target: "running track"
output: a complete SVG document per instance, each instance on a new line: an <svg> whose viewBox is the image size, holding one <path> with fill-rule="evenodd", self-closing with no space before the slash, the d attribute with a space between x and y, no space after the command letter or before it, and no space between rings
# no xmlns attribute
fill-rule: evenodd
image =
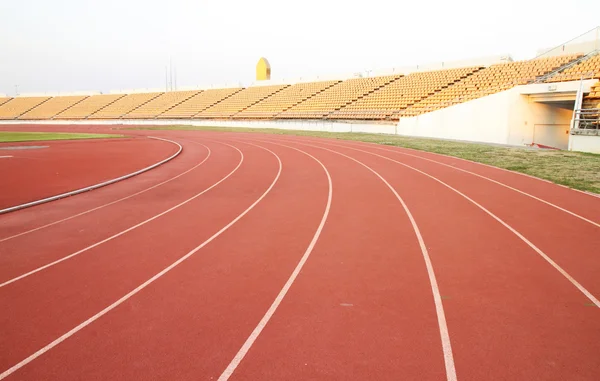
<svg viewBox="0 0 600 381"><path fill-rule="evenodd" d="M286 136L206 132L152 131L152 135L176 141L184 147L181 155L155 169L104 188L0 216L0 373L0 380L121 380L144 379L189 380L332 380L600 380L600 198L510 172L439 155L362 143Z"/></svg>

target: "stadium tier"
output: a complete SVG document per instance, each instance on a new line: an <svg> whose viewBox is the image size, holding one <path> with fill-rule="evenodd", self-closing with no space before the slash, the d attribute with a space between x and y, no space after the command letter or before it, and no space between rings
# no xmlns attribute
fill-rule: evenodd
<svg viewBox="0 0 600 381"><path fill-rule="evenodd" d="M51 98L47 101L18 117L18 119L25 120L38 120L51 119L58 114L87 98L89 96L57 96Z"/></svg>
<svg viewBox="0 0 600 381"><path fill-rule="evenodd" d="M0 120L6 120L15 119L51 98L49 97L17 97L11 99L0 106Z"/></svg>
<svg viewBox="0 0 600 381"><path fill-rule="evenodd" d="M233 116L236 119L270 119L296 105L341 82L338 79L334 81L313 82L305 83L298 83L286 88L271 96L249 107L245 110Z"/></svg>
<svg viewBox="0 0 600 381"><path fill-rule="evenodd" d="M591 90L589 94L584 98L583 103L583 107L581 108L588 109L600 109L600 82L598 82L594 85L593 85Z"/></svg>
<svg viewBox="0 0 600 381"><path fill-rule="evenodd" d="M487 67L475 66L441 70L423 71L393 75L339 80L276 85L185 91L77 96L0 98L0 120L82 119L205 119L268 120L291 119L362 120L394 122L403 117L415 116L506 90L516 86L532 83L557 82L594 78L600 79L600 54L569 54L523 61L498 63ZM587 99L593 99L600 92L596 89Z"/></svg>
<svg viewBox="0 0 600 381"><path fill-rule="evenodd" d="M1 105L7 102L11 99L13 98L7 97L0 97L0 105Z"/></svg>
<svg viewBox="0 0 600 381"><path fill-rule="evenodd" d="M482 67L466 67L464 68L412 73L402 77L356 101L351 103L328 116L329 119L383 120L435 93L465 78L484 68Z"/></svg>
<svg viewBox="0 0 600 381"><path fill-rule="evenodd" d="M76 104L55 116L54 119L72 120L83 119L87 118L92 114L112 103L125 96L125 94L105 94L101 95L93 95Z"/></svg>
<svg viewBox="0 0 600 381"><path fill-rule="evenodd" d="M476 72L463 80L432 95L398 113L394 118L397 119L401 116L413 116L418 115L475 99L509 89L518 85L528 84L545 75L581 57L581 55L566 55L523 61L510 62L497 64Z"/></svg>
<svg viewBox="0 0 600 381"><path fill-rule="evenodd" d="M246 88L236 93L231 96L199 113L195 118L227 118L231 117L235 114L242 111L255 104L288 87L290 85L277 85L273 86L259 86Z"/></svg>
<svg viewBox="0 0 600 381"><path fill-rule="evenodd" d="M396 80L402 76L395 75L393 76L388 76L361 78L350 79L339 83L283 112L277 116L277 118L288 119L320 119L350 103L355 101L367 95Z"/></svg>
<svg viewBox="0 0 600 381"><path fill-rule="evenodd" d="M89 116L88 119L117 119L157 97L164 93L159 92L157 93L138 93L126 95Z"/></svg>
<svg viewBox="0 0 600 381"><path fill-rule="evenodd" d="M600 53L582 60L576 64L567 68L561 72L549 78L546 82L560 82L587 79L600 79Z"/></svg>
<svg viewBox="0 0 600 381"><path fill-rule="evenodd" d="M196 90L197 91L177 91L165 93L153 99L130 112L124 116L124 118L139 119L152 119L169 110L188 99L200 94L200 91Z"/></svg>
<svg viewBox="0 0 600 381"><path fill-rule="evenodd" d="M183 102L162 114L158 115L158 119L165 119L192 118L193 116L206 109L233 95L242 90L242 88L227 88L225 89L213 89L201 91L199 94Z"/></svg>

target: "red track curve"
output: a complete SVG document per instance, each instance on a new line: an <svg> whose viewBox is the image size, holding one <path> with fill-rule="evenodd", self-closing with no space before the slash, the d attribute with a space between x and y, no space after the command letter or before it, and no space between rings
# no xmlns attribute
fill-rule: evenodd
<svg viewBox="0 0 600 381"><path fill-rule="evenodd" d="M103 187L148 171L171 160L181 153L182 147L172 141L167 141L174 146L164 145L167 140L158 138L150 139L129 139L62 141L0 144L5 148L19 148L11 152L10 160L5 160L0 167L0 177L7 179L6 189L0 198L0 214L14 211L60 199ZM32 147L37 145L40 149L24 149L19 147ZM108 166L105 162L114 162Z"/></svg>
<svg viewBox="0 0 600 381"><path fill-rule="evenodd" d="M551 260L593 296L600 296L600 262L599 198L532 178L434 154L360 143L266 135L204 132L156 131L157 135L185 144L182 156L148 173L102 189L0 217L0 282L58 259L126 229L189 199L233 171L243 152L243 165L222 183L166 214L72 258L0 288L0 322L0 371L3 378L25 380L64 379L228 379L395 379L452 380L442 346L434 297L418 240L400 200L404 201L421 233L437 280L458 380L506 379L593 380L600 378L600 340L600 309L547 260ZM325 211L329 192L331 210Z"/></svg>

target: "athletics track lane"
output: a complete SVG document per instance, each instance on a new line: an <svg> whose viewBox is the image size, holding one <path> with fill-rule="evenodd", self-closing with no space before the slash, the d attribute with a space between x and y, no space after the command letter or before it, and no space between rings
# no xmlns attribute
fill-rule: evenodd
<svg viewBox="0 0 600 381"><path fill-rule="evenodd" d="M459 380L502 379L558 379L595 380L600 373L594 354L598 352L598 309L588 305L586 298L519 238L464 197L428 177L389 160L351 149L333 146L346 144L334 141L241 134L185 133L176 134L204 142L226 138L232 144L239 139L269 147L283 158L287 150L263 140L288 144L311 153L328 166L334 180L334 203L323 233L304 269L268 325L233 374L232 379L292 378L301 379L364 379L366 374L378 374L378 379L416 378L445 379L433 303L421 257L419 270L413 257L420 255L403 224L407 221L393 195L371 172L332 152L304 144L316 145L356 158L380 173L406 201L423 233L442 292ZM255 216L275 192L218 239L189 259L204 266L182 265L133 298L14 374L14 379L29 377L37 380L44 371L62 379L76 378L84 374L91 380L121 375L117 370L161 378L218 377L267 307L295 264L302 250L284 266L278 266L272 282L255 273L254 283L236 272L228 284L221 277L236 265L229 253L237 253L236 259L248 251L257 250L265 259L253 268L267 272L279 252L272 247L261 251L265 235L283 225L286 209L307 213L306 205L315 206L311 220L313 230L321 212L309 191L314 182L304 178L302 192L287 192L279 197L289 200L287 206L273 207L284 219L260 218L267 226L254 230ZM581 263L595 264L593 256L586 252L597 235L580 238L575 248L584 248L576 255L567 255L562 246L552 244L553 231L558 239L568 238L569 230L563 236L556 230L570 225L583 230L586 222L493 183L432 163L407 160L400 155L359 147L410 165L450 184L476 200L516 228L563 264L570 267L591 291L599 284L578 272ZM208 263L201 253L210 251L211 260L226 255L217 271L203 270ZM236 307L237 315L222 326L222 311ZM407 272L389 282L394 293L386 294L386 280L393 271ZM204 321L205 314L195 315L194 304L203 312L214 306L221 308ZM135 354L126 356L121 352L99 356L121 346ZM332 301L354 296L360 303L343 302L334 307ZM393 261L389 248L402 252L400 264ZM150 315L139 328L128 317L141 317ZM305 196L308 202L292 202L291 194ZM257 292L252 297L233 297L232 286L242 295ZM416 346L393 346L398 338ZM210 287L197 289L206 279L211 279ZM335 262L341 258L348 259L347 268ZM305 247L312 232L307 228L304 235ZM243 264L251 268L257 253ZM145 308L137 308L136 300L145 300ZM204 347L204 333L213 338ZM349 201L336 206L345 193ZM289 222L288 232L295 231L295 222ZM291 173L302 173L302 164ZM275 245L295 244L276 240ZM385 334L393 325L397 332ZM365 252L378 257L360 257ZM577 194L583 198L593 200L592 196ZM313 162L314 177L319 167ZM406 293L420 296L406 299ZM190 335L190 327L200 333ZM527 213L514 212L524 207Z"/></svg>

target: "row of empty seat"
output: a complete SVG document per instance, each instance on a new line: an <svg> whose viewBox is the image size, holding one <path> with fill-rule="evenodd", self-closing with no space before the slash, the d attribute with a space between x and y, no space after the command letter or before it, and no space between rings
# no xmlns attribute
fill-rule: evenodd
<svg viewBox="0 0 600 381"><path fill-rule="evenodd" d="M463 68L413 73L397 79L385 86L332 113L328 118L336 119L379 120L389 118L407 107L416 103L442 89L482 69L482 67L467 67Z"/></svg>
<svg viewBox="0 0 600 381"><path fill-rule="evenodd" d="M87 96L60 96L56 97L53 97L44 102L20 116L19 119L30 120L39 120L50 119L54 117L58 114L87 98Z"/></svg>
<svg viewBox="0 0 600 381"><path fill-rule="evenodd" d="M7 102L13 98L7 97L0 97L0 105L1 105Z"/></svg>
<svg viewBox="0 0 600 381"><path fill-rule="evenodd" d="M225 118L229 118L241 111L288 87L290 85L277 85L273 86L260 86L247 88L234 94L213 106L206 109L197 114L195 117L200 118L217 118L221 119Z"/></svg>
<svg viewBox="0 0 600 381"><path fill-rule="evenodd" d="M68 120L95 119L232 119L241 120L264 119L310 119L395 121L402 117L414 116L509 89L515 86L536 82L551 82L580 79L584 74L592 78L600 78L600 56L575 54L496 64L486 67L479 66L411 73L406 75L395 75L304 83L201 90L124 94L104 94L85 96L30 97L0 97L0 119L39 120L43 119Z"/></svg>
<svg viewBox="0 0 600 381"><path fill-rule="evenodd" d="M296 105L337 84L342 81L336 80L334 81L313 82L305 83L300 83L290 86L255 104L235 115L234 118L239 119L270 119Z"/></svg>
<svg viewBox="0 0 600 381"><path fill-rule="evenodd" d="M67 109L55 116L55 119L73 120L84 119L101 109L125 96L124 94L103 94L101 95L93 95L87 98Z"/></svg>
<svg viewBox="0 0 600 381"><path fill-rule="evenodd" d="M49 100L51 97L16 97L18 98L13 98L6 102L0 105L0 120L6 120L15 119L29 111L35 107Z"/></svg>
<svg viewBox="0 0 600 381"><path fill-rule="evenodd" d="M124 118L139 119L150 119L159 115L192 97L198 95L201 91L176 91L174 92L170 92L164 93L145 103L134 109L125 115Z"/></svg>
<svg viewBox="0 0 600 381"><path fill-rule="evenodd" d="M587 109L600 109L600 81L595 83L596 84L592 86L590 93L584 98L582 108Z"/></svg>
<svg viewBox="0 0 600 381"><path fill-rule="evenodd" d="M224 100L243 90L242 88L228 88L224 89L212 89L203 91L188 100L177 105L164 113L157 116L159 118L167 119L190 118L223 100Z"/></svg>
<svg viewBox="0 0 600 381"><path fill-rule="evenodd" d="M277 115L277 118L288 119L320 119L349 104L396 80L402 76L396 75L394 76L387 76L349 79L338 83Z"/></svg>
<svg viewBox="0 0 600 381"><path fill-rule="evenodd" d="M546 82L560 82L587 79L600 79L600 54L597 54L581 61L567 68L561 72L549 78Z"/></svg>
<svg viewBox="0 0 600 381"><path fill-rule="evenodd" d="M463 80L432 95L398 113L399 116L414 116L429 112L456 104L479 98L512 88L518 85L522 85L534 82L538 78L543 76L580 57L582 55L566 55L546 58L541 58L532 60L511 62L496 64L476 72Z"/></svg>
<svg viewBox="0 0 600 381"><path fill-rule="evenodd" d="M134 94L129 94L109 104L105 107L89 116L88 119L118 119L135 109L159 96L164 93L138 93Z"/></svg>

